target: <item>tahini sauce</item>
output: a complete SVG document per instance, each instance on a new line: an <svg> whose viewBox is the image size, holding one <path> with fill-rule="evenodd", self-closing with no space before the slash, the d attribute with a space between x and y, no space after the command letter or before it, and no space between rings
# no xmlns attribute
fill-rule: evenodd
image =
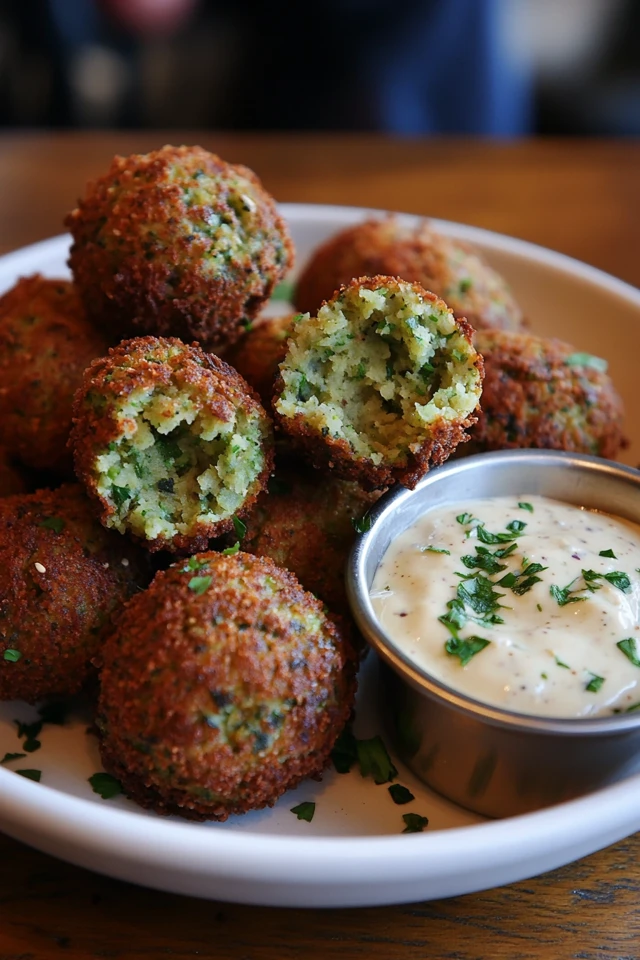
<svg viewBox="0 0 640 960"><path fill-rule="evenodd" d="M586 717L625 712L640 706L640 667L632 662L640 655L640 525L542 497L526 495L478 500L430 511L391 543L375 574L370 596L379 621L397 648L405 652L415 664L453 688L488 704L526 714L561 717ZM453 641L452 632L438 619L448 612L447 603L457 597L458 584L465 583L455 572L491 579L501 607L493 610L505 623L490 625L469 620L456 632L461 641L475 636L490 641L463 665L460 656L446 652L445 643ZM541 578L520 596L496 582L506 574L522 572L525 560L548 568L535 574ZM499 562L507 568L497 574L463 564L462 556L477 557L476 546L494 552L516 544L516 549ZM486 544L478 536L478 519L489 533L504 533L511 522L527 524L518 536L505 543ZM552 585L561 590L570 586L565 598L580 598L562 605L551 592ZM611 573L615 582L626 584L616 574L625 573L630 582L624 591L603 577ZM589 582L600 589L589 591L582 570L601 575ZM465 603L464 614L478 615ZM600 556L601 551L614 552L615 558ZM627 653L617 645L622 641Z"/></svg>

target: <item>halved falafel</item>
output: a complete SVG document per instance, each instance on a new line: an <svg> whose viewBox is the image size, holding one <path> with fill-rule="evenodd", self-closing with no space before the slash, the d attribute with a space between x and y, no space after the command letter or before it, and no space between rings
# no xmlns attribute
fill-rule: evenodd
<svg viewBox="0 0 640 960"><path fill-rule="evenodd" d="M87 320L77 291L69 281L35 275L21 279L0 300L0 442L10 456L32 468L72 474L71 458L66 445L71 427L73 396L82 379L82 373L92 360L106 352L109 343Z"/></svg>
<svg viewBox="0 0 640 960"><path fill-rule="evenodd" d="M128 531L148 549L188 552L206 548L209 539L232 528L234 515L244 515L266 484L273 459L271 423L254 393L236 371L215 355L205 353L196 343L188 346L177 339L145 337L123 342L89 367L76 397L71 439L77 473L90 495L99 503L101 523L122 533Z"/></svg>
<svg viewBox="0 0 640 960"><path fill-rule="evenodd" d="M318 777L329 760L329 753L352 710L355 691L354 653L317 600L303 590L294 576L267 559L239 553L233 556L204 552L157 574L150 588L132 600L105 646L97 722L101 735L101 755L106 770L121 780L125 793L144 807L197 820L226 820L228 815L272 805L284 791L295 786L305 777Z"/></svg>
<svg viewBox="0 0 640 960"><path fill-rule="evenodd" d="M303 449L317 467L329 466L345 479L355 479L372 489L398 481L411 488L430 467L442 463L465 437L481 394L483 373L482 359L471 344L472 330L464 320L457 320L444 302L420 287L388 276L354 280L318 311L317 317L302 316L294 327L276 385L274 408L280 425Z"/></svg>
<svg viewBox="0 0 640 960"><path fill-rule="evenodd" d="M485 380L477 424L470 431L471 440L461 452L466 453L514 448L546 448L586 453L613 459L625 444L623 428L624 410L622 401L606 372L606 361L579 351L558 339L547 339L521 333L484 330L476 333L475 342L485 361Z"/></svg>
<svg viewBox="0 0 640 960"><path fill-rule="evenodd" d="M105 633L110 630L125 601L149 582L150 576L145 556L131 543L106 530L95 520L90 503L79 484L66 484L54 491L47 490L0 499L0 700L19 699L33 702L50 695L73 695L95 671L91 661L99 652Z"/></svg>
<svg viewBox="0 0 640 960"><path fill-rule="evenodd" d="M484 259L478 250L466 243L440 234L426 220L413 227L403 226L397 218L389 217L383 219L369 220L347 228L331 238L314 253L299 278L294 296L297 309L314 314L322 302L341 286L360 276L390 275L419 284L445 300L456 316L465 318L475 329L488 328L521 329L523 315L506 282Z"/></svg>
<svg viewBox="0 0 640 960"><path fill-rule="evenodd" d="M88 185L85 197L64 221L74 237L69 262L89 315L108 335L129 336L145 333L197 339L209 349L234 341L269 297L274 287L292 265L294 254L287 227L277 211L275 203L251 169L230 164L198 146L166 147L148 154L115 158L105 176Z"/></svg>

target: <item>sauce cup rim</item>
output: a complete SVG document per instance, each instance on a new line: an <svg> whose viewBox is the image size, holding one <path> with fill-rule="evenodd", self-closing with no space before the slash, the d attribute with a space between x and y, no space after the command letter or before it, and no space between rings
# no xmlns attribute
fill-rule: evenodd
<svg viewBox="0 0 640 960"><path fill-rule="evenodd" d="M460 692L441 681L419 666L393 643L378 621L369 597L369 586L366 581L366 565L384 521L435 484L445 483L455 475L502 464L517 464L550 470L563 470L595 472L636 488L640 493L640 470L590 455L559 451L518 449L477 454L447 463L431 471L411 490L396 484L366 512L368 527L363 533L357 534L346 566L346 585L349 604L358 628L379 656L406 682L432 700L490 725L526 732L568 736L598 736L632 732L640 727L640 707L637 712L585 718L552 717L524 714L491 705ZM527 494L520 487L512 493Z"/></svg>

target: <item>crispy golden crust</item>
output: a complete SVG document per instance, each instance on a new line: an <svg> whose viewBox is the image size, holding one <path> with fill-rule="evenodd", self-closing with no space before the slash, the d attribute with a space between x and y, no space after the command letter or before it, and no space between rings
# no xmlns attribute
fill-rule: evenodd
<svg viewBox="0 0 640 960"><path fill-rule="evenodd" d="M93 672L91 660L98 652L106 632L110 632L124 602L150 579L145 559L134 546L116 534L104 530L93 517L90 504L79 485L66 484L54 491L42 490L30 495L19 495L0 499L0 699L20 699L33 702L50 695L69 695L77 693ZM19 652L18 660L7 659L7 650Z"/></svg>
<svg viewBox="0 0 640 960"><path fill-rule="evenodd" d="M93 359L106 351L108 343L88 322L76 290L70 282L35 275L22 279L0 299L0 442L11 456L28 466L71 474L71 460L66 445L71 425L73 396L81 381L83 371Z"/></svg>
<svg viewBox="0 0 640 960"><path fill-rule="evenodd" d="M588 453L613 459L625 443L623 428L624 411L622 401L607 374L591 366L574 362L587 355L577 353L574 347L555 339L545 339L525 334L502 331L479 331L474 341L485 359L485 379L477 425L471 430L471 440L464 453L514 448L543 448Z"/></svg>
<svg viewBox="0 0 640 960"><path fill-rule="evenodd" d="M141 337L126 341L110 349L107 356L97 360L87 369L75 399L73 427L69 443L73 451L76 474L93 500L98 503L101 522L107 524L117 510L97 489L99 476L96 460L114 442L121 438L123 428L120 416L123 404L138 391L154 387L160 394L170 385L186 395L200 411L220 421L229 422L238 408L259 418L264 432L263 467L250 486L243 503L235 512L240 518L248 513L259 494L265 488L273 466L273 447L270 422L255 393L236 371L217 356L203 351L197 343L186 345L176 338ZM169 540L161 535L152 540L133 535L151 552L163 549L186 554L206 549L210 538L222 535L233 527L233 516L208 524L200 522L189 533L177 534ZM168 355L175 349L179 351L173 356Z"/></svg>
<svg viewBox="0 0 640 960"><path fill-rule="evenodd" d="M301 412L291 418L281 416L274 407L276 422L315 468L322 470L331 469L341 478L358 482L367 490L383 489L398 483L412 489L428 470L445 462L458 445L469 440L468 430L476 421L474 414L456 421L440 420L430 423L422 442L413 444L403 457L392 464L382 462L376 465L370 458L355 456L347 440L321 434L309 425ZM390 276L358 277L336 291L334 298L359 287L374 290L380 287L398 288L399 280ZM447 309L446 304L434 294L425 290L417 283L405 284L423 300L431 301L435 307ZM457 328L468 344L472 346L473 328L463 319L456 318ZM285 386L281 372L274 387L273 406L277 402ZM482 357L476 353L473 365L482 382L484 369Z"/></svg>
<svg viewBox="0 0 640 960"><path fill-rule="evenodd" d="M354 653L314 597L302 590L296 578L267 559L239 553L232 557L207 552L158 574L149 589L129 602L115 633L105 644L98 717L104 768L121 780L126 794L145 807L197 820L225 820L229 815L273 805L280 795L307 777L318 777L329 761L329 754L352 709L356 686Z"/></svg>
<svg viewBox="0 0 640 960"><path fill-rule="evenodd" d="M253 172L246 167L231 165L201 147L166 147L146 155L115 157L106 175L88 185L85 197L64 221L74 237L69 263L89 314L96 324L118 338L148 333L198 340L211 349L234 341L269 297L275 285L293 264L294 250L286 225L278 214L274 201Z"/></svg>
<svg viewBox="0 0 640 960"><path fill-rule="evenodd" d="M522 311L514 299L505 281L482 258L478 251L467 244L438 234L425 221L413 229L402 226L393 216L382 220L370 220L345 229L330 239L314 253L299 278L294 297L297 309L314 314L320 304L342 285L356 277L381 275L394 276L410 282L416 282L445 300L458 318L465 318L475 329L488 328L520 329L523 323Z"/></svg>
<svg viewBox="0 0 640 960"><path fill-rule="evenodd" d="M283 361L287 351L287 341L291 331L294 314L259 320L247 334L225 353L224 357L258 393L266 409L270 409L271 400L278 371L278 364Z"/></svg>

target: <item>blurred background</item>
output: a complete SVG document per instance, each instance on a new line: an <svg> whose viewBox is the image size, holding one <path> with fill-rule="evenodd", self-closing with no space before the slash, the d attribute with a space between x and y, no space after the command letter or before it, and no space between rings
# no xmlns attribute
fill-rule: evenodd
<svg viewBox="0 0 640 960"><path fill-rule="evenodd" d="M307 5L288 0L231 0L0 0L0 125L7 127L108 128L181 128L384 131L412 135L443 133L510 137L531 134L640 135L640 1L631 0L327 0Z"/></svg>

